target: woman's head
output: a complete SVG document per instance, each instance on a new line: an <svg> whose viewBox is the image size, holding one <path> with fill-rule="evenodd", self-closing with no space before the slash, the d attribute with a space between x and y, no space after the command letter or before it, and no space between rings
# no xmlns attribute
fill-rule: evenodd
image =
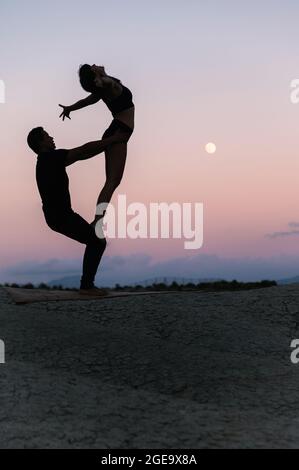
<svg viewBox="0 0 299 470"><path fill-rule="evenodd" d="M85 64L79 67L79 77L82 88L86 91L92 93L103 87L103 83L101 81L101 77L107 76L105 70L103 66L98 66L94 64L92 66L88 64Z"/></svg>
<svg viewBox="0 0 299 470"><path fill-rule="evenodd" d="M94 63L91 67L92 71L98 76L107 76L107 74L106 74L104 66L99 66L95 64Z"/></svg>
<svg viewBox="0 0 299 470"><path fill-rule="evenodd" d="M120 80L114 77L108 76L106 73L104 66L102 66L85 64L79 67L79 77L82 88L86 91L92 93L98 92L102 89L107 85L105 80L102 80L103 77L108 77L112 79L121 84Z"/></svg>
<svg viewBox="0 0 299 470"><path fill-rule="evenodd" d="M96 75L91 66L87 64L85 64L79 67L79 77L82 88L86 91L91 93L95 91L96 91L97 87L95 83Z"/></svg>

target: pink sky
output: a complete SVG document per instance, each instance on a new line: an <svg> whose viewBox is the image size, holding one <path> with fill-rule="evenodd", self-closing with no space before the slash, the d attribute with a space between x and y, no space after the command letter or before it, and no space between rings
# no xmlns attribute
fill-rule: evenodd
<svg viewBox="0 0 299 470"><path fill-rule="evenodd" d="M31 0L21 7L14 0L4 5L5 27L1 33L4 50L1 72L7 88L6 104L0 104L1 134L1 171L2 177L0 207L2 219L0 262L2 267L26 260L45 260L53 257L70 259L79 257L84 247L51 231L44 222L34 177L35 157L26 146L26 136L31 127L42 124L56 138L57 148L71 148L101 136L112 119L103 103L73 114L71 121L61 122L58 117L58 103L69 104L85 95L79 85L76 73L79 64L85 61L104 63L108 73L118 77L132 90L136 107L136 128L129 145L127 165L124 178L117 192L126 195L129 202L203 202L205 212L204 245L200 252L225 257L268 257L279 254L297 255L299 251L299 236L268 238L264 235L274 232L289 231L288 222L299 221L298 154L299 106L290 103L290 81L299 76L297 45L299 34L294 13L288 13L274 2L270 11L255 2L245 11L230 1L222 12L220 2L212 2L210 7L192 1L188 10L179 2L167 2L169 9L155 1L145 7L132 0L125 9L116 0L105 7L101 28L97 28L95 19L90 20L88 32L84 30L85 4L70 13L69 22L64 29L69 2L54 3L43 11ZM97 195L104 181L104 159L100 156L91 161L77 164L69 170L73 208L91 221ZM176 240L112 240L106 253L112 256L146 253L156 260L193 255L183 249L183 243ZM216 154L208 155L203 148L210 140L218 145ZM116 4L120 8L114 31L111 27ZM126 26L120 31L121 20L125 16ZM14 26L18 32L12 37L10 29ZM89 1L95 7L100 3Z"/></svg>

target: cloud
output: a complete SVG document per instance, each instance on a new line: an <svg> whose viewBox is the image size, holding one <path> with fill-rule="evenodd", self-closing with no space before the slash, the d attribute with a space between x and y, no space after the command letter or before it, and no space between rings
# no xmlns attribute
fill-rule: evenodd
<svg viewBox="0 0 299 470"><path fill-rule="evenodd" d="M127 256L104 257L96 280L99 285L112 285L116 283L125 284L139 282L149 279L168 277L191 278L197 280L204 278L220 278L229 280L236 279L242 281L250 281L266 279L279 279L299 275L299 256L277 256L266 258L224 258L211 254L200 254L157 262L145 253ZM16 282L20 283L31 282L35 283L48 282L54 279L60 279L66 277L81 276L82 259L64 260L51 259L43 262L28 261L11 266L0 272L0 282Z"/></svg>
<svg viewBox="0 0 299 470"><path fill-rule="evenodd" d="M22 275L30 276L30 275L34 276L38 275L42 276L46 274L51 276L63 273L63 275L71 275L77 273L80 268L81 262L77 259L64 260L58 259L50 259L44 262L30 261L24 261L11 266L3 270L3 273L14 276L24 276Z"/></svg>
<svg viewBox="0 0 299 470"><path fill-rule="evenodd" d="M286 231L278 231L270 233L265 235L267 237L265 238L273 239L278 238L291 236L295 236L299 235L299 230L290 230ZM292 229L294 229L299 228L299 222L292 221L288 223L288 226Z"/></svg>
<svg viewBox="0 0 299 470"><path fill-rule="evenodd" d="M295 222L293 221L288 223L289 227L294 228L298 228L299 226L299 222Z"/></svg>
<svg viewBox="0 0 299 470"><path fill-rule="evenodd" d="M22 283L31 282L35 283L46 282L56 279L81 275L82 263L82 259L50 259L42 262L33 260L23 261L5 268L0 271L0 282L15 282ZM121 274L123 279L125 275L134 277L140 274L149 270L149 266L152 261L151 257L145 254L137 254L124 257L120 256L108 257L104 257L100 267L101 276L109 280L109 282L114 284L113 279Z"/></svg>
<svg viewBox="0 0 299 470"><path fill-rule="evenodd" d="M299 230L292 230L294 231L278 232L274 232L266 235L267 238L273 239L282 237L295 236L299 235Z"/></svg>

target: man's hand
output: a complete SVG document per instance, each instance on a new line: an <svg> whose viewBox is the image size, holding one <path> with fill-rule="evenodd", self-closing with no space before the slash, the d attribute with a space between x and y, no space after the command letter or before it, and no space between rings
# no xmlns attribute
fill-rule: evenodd
<svg viewBox="0 0 299 470"><path fill-rule="evenodd" d="M67 106L65 106L61 104L58 105L62 108L63 108L63 110L59 117L62 117L63 122L65 118L71 119L70 116L70 112L71 112L69 107Z"/></svg>

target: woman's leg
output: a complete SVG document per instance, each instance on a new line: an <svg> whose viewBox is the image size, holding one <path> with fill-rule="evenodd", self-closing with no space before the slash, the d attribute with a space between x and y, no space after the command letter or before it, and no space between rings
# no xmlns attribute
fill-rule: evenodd
<svg viewBox="0 0 299 470"><path fill-rule="evenodd" d="M127 153L127 143L118 143L116 144L112 144L105 152L105 159L106 181L97 201L97 205L101 203L109 203L115 190L121 182L123 175L126 161Z"/></svg>
<svg viewBox="0 0 299 470"><path fill-rule="evenodd" d="M106 181L102 190L101 191L97 200L97 206L100 204L108 204L110 201L115 190L120 183L121 182L125 166L127 154L127 141L122 143L112 144L105 151L105 159ZM133 132L129 127L113 118L113 120L110 125L103 134L102 139L111 135L120 128L129 133L128 134L128 140ZM95 228L97 223L104 215L105 211L101 210L95 217L92 224Z"/></svg>

